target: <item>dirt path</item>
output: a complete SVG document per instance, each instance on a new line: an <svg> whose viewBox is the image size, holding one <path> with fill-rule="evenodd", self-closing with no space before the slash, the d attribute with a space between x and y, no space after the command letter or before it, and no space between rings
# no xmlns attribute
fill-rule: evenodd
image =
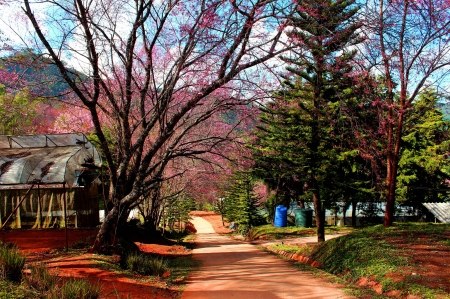
<svg viewBox="0 0 450 299"><path fill-rule="evenodd" d="M219 299L223 298L232 299L249 298L266 299L284 298L282 299L294 298L298 299L305 298L350 298L341 291L338 285L328 283L307 273L300 272L292 267L288 263L258 249L253 245L236 241L228 237L214 233L212 226L205 220L200 217L194 217L191 221L197 229L197 235L195 241L196 247L193 251L193 257L202 261L202 269L192 274L188 280L188 284L181 298L186 299L197 299L210 298Z"/></svg>

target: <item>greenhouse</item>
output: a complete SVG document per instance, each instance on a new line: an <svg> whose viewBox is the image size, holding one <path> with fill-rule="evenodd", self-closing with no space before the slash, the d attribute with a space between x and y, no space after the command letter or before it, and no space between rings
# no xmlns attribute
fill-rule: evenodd
<svg viewBox="0 0 450 299"><path fill-rule="evenodd" d="M25 228L76 227L92 227L99 224L99 193L101 162L101 158L96 148L89 142L84 134L78 133L64 134L27 135L21 136L0 136L0 224L2 228Z"/></svg>

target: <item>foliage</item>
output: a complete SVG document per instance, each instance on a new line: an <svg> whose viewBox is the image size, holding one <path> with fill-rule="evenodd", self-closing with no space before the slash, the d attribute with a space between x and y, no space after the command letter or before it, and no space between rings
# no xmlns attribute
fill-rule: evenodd
<svg viewBox="0 0 450 299"><path fill-rule="evenodd" d="M32 97L55 98L63 98L67 93L70 87L61 77L57 66L51 63L51 60L47 57L28 48L29 49L22 49L0 57L0 83L6 86L8 90L14 93L19 90L27 89ZM70 69L72 73L82 75L74 69ZM72 75L72 78L76 77Z"/></svg>
<svg viewBox="0 0 450 299"><path fill-rule="evenodd" d="M448 225L441 225L418 223L411 223L405 224L397 223L388 229L384 229L381 225L370 227L355 231L353 233L321 243L314 247L312 251L308 256L312 259L319 262L323 265L322 269L330 273L339 275L349 280L353 283L363 277L373 279L381 284L384 292L392 290L405 290L409 292L414 292L420 289L419 294L423 294L429 292L434 295L440 293L439 290L431 290L410 279L396 283L388 276L402 273L408 277L412 275L408 266L413 266L414 263L409 256L404 254L402 247L395 244L400 240L408 244L422 241L417 237L421 235L427 236L428 244L430 248L435 244L439 247L442 236L448 229Z"/></svg>
<svg viewBox="0 0 450 299"><path fill-rule="evenodd" d="M267 222L260 213L259 199L254 192L255 183L248 173L237 173L232 178L229 186L225 191L222 197L223 203L224 217L230 222L234 222L236 228L239 233L247 233L251 227Z"/></svg>
<svg viewBox="0 0 450 299"><path fill-rule="evenodd" d="M343 135L340 131L340 109L347 99L352 98L352 63L357 52L349 49L362 41L357 32L361 25L356 19L358 8L353 1L319 1L311 0L299 3L296 12L290 19L292 28L287 34L298 45L298 52L292 57L284 56L280 58L288 63L287 73L283 75L283 88L274 95L272 102L262 109L261 120L264 125L260 127L258 143L254 147L254 153L257 160L255 172L258 176L272 183L278 196L282 184L293 185L285 190L284 194L294 193L297 198L305 192L306 197L313 200L319 241L324 241L324 206L334 186L326 186L331 180L331 169L341 152L348 150L342 147Z"/></svg>
<svg viewBox="0 0 450 299"><path fill-rule="evenodd" d="M420 93L427 88L439 90L447 87L446 78L450 61L447 54L450 49L450 24L448 20L450 9L446 1L395 1L371 0L365 1L364 16L367 33L367 40L364 53L364 69L370 69L374 66L382 76L384 92L382 97L376 98L372 103L380 112L375 120L379 125L378 130L383 136L383 147L375 153L384 157L383 162L386 170L384 180L386 207L384 221L384 226L389 227L394 221L395 204L398 170L403 148L403 136L407 133L409 121L414 122L415 114L409 112L421 101L416 101Z"/></svg>
<svg viewBox="0 0 450 299"><path fill-rule="evenodd" d="M222 224L224 227L224 217L226 210L225 211L226 207L225 202L223 198L218 198L215 202L213 206L213 211L217 212L216 213L221 215Z"/></svg>
<svg viewBox="0 0 450 299"><path fill-rule="evenodd" d="M295 245L285 244L279 243L281 244L276 244L270 245L270 248L273 250L278 250L286 252L295 253L299 254L303 256L307 256L308 255L312 252L313 248L314 247L304 244L306 245L301 246Z"/></svg>
<svg viewBox="0 0 450 299"><path fill-rule="evenodd" d="M25 263L26 258L19 251L16 246L6 243L0 242L0 279L7 280L14 282L20 282L22 278L22 270Z"/></svg>
<svg viewBox="0 0 450 299"><path fill-rule="evenodd" d="M449 135L450 131L450 122L444 119L444 114L437 108L438 104L439 98L436 92L428 89L420 93L414 104L414 109L407 114L409 121L405 126L405 130L402 139L404 148L399 162L398 181L396 193L398 202L403 202L407 201L407 204L419 208L421 202L431 202L442 201L446 196L439 192L429 192L429 190L437 190L446 188L446 180L450 179L450 165L448 162L448 154L450 146Z"/></svg>
<svg viewBox="0 0 450 299"><path fill-rule="evenodd" d="M39 298L39 294L28 288L26 286L22 284L18 285L18 284L10 281L4 280L0 280L0 298L3 299L34 299Z"/></svg>
<svg viewBox="0 0 450 299"><path fill-rule="evenodd" d="M311 236L317 235L315 229L291 226L283 227L276 227L270 224L266 225L262 225L254 227L251 230L254 237L253 239L274 239L293 238ZM328 234L333 234L341 232L348 232L353 230L347 227L341 227L327 226L324 231Z"/></svg>
<svg viewBox="0 0 450 299"><path fill-rule="evenodd" d="M97 284L91 284L88 280L76 278L71 277L69 280L65 281L60 288L53 290L51 298L54 299L60 298L67 299L95 299L99 298L101 287Z"/></svg>
<svg viewBox="0 0 450 299"><path fill-rule="evenodd" d="M168 260L168 267L170 270L170 280L173 281L181 279L184 279L188 277L188 275L191 271L198 270L200 266L200 261L191 257L175 257L177 258L172 258Z"/></svg>
<svg viewBox="0 0 450 299"><path fill-rule="evenodd" d="M166 259L152 256L140 253L131 253L126 256L126 267L131 271L138 273L142 275L153 275L160 276L168 270L168 262Z"/></svg>
<svg viewBox="0 0 450 299"><path fill-rule="evenodd" d="M247 115L251 102L259 99L264 94L247 78L257 78L254 73L262 74L257 68L287 49L279 43L286 20L284 15L289 14L294 4L283 1L162 1L140 0L133 5L114 0L105 5L101 2L94 3L49 1L45 4L24 0L23 11L32 24L31 38L21 40L29 43L26 48L37 49L55 65L77 99L76 104L84 106L88 111L108 167L109 183L109 201L112 206L99 231L93 250L99 252L108 249L115 238L116 226L125 224L126 215L143 197L160 188L162 182L181 177L199 161L215 164L215 157L223 157L227 147L236 139L235 132L246 117L240 117L238 122L232 124L222 116L230 110L241 115ZM71 57L88 70L83 78L62 61L62 57ZM112 130L115 136L113 145L106 137L104 129ZM55 33L46 36L47 30ZM266 34L268 29L275 34ZM75 39L77 46L71 45Z"/></svg>
<svg viewBox="0 0 450 299"><path fill-rule="evenodd" d="M53 291L55 289L58 280L56 276L50 274L48 270L45 265L46 264L40 263L32 264L30 268L30 275L25 276L24 282L27 287L36 291L43 294L49 291Z"/></svg>
<svg viewBox="0 0 450 299"><path fill-rule="evenodd" d="M69 279L59 278L57 276L50 274L44 263L35 263L30 266L30 275L26 275L24 278L24 285L35 293L40 295L34 297L55 299L59 298L66 299L94 299L99 298L101 288L99 284L94 284L90 283L89 280L71 277Z"/></svg>
<svg viewBox="0 0 450 299"><path fill-rule="evenodd" d="M34 129L33 126L33 122L38 115L38 106L42 100L38 99L33 99L28 89L26 88L17 93L13 94L7 92L5 87L0 84L0 115L1 123L0 134L7 135L27 134L33 133Z"/></svg>
<svg viewBox="0 0 450 299"><path fill-rule="evenodd" d="M182 232L182 223L187 223L189 220L189 213L195 206L195 202L190 198L181 193L180 195L170 199L166 200L166 205L164 209L163 219L162 219L164 223L167 222L170 230L174 230L176 221L178 224L178 231Z"/></svg>

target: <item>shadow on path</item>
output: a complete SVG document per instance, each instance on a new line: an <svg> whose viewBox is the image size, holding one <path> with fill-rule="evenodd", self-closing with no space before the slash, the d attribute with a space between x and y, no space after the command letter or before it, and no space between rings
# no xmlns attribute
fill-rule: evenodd
<svg viewBox="0 0 450 299"><path fill-rule="evenodd" d="M262 299L277 298L328 298L332 299L341 298L350 298L339 289L339 285L329 283L315 277L311 274L298 271L288 263L272 255L258 249L253 245L236 241L228 237L216 234L209 223L200 217L196 217L191 221L197 229L197 235L195 241L196 247L193 251L193 257L201 261L202 265L201 269L190 276L188 280L188 284L181 298L186 299L196 299L211 298L218 299L225 298L229 299L252 298Z"/></svg>

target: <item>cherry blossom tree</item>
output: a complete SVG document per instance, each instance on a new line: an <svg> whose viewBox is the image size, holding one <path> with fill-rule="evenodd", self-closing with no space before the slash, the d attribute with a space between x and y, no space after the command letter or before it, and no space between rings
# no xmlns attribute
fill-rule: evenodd
<svg viewBox="0 0 450 299"><path fill-rule="evenodd" d="M426 88L432 88L442 92L448 92L448 73L450 69L450 2L443 0L423 0L418 1L406 0L371 0L366 2L365 11L365 17L368 42L364 51L365 67L373 73L383 74L384 98L373 102L374 106L382 107L386 113L380 113L379 128L383 133L386 142L383 151L386 169L385 190L386 207L384 224L385 228L392 225L395 206L395 193L397 181L398 165L402 151L402 139L408 118L408 111L415 108L415 101L420 92Z"/></svg>
<svg viewBox="0 0 450 299"><path fill-rule="evenodd" d="M173 167L182 159L200 159L204 153L218 153L215 149L231 139L228 134L219 136L211 129L197 130L215 114L257 99L263 86L256 81L263 66L271 65L269 61L287 48L280 43L285 22L284 16L290 13L292 2L263 0L253 1L242 0L186 1L181 0L165 1L138 0L133 2L116 0L81 1L35 1L23 0L23 9L33 29L28 40L37 42L32 46L47 55L58 68L62 77L79 100L89 111L94 128L109 169L109 202L111 207L100 229L93 248L97 252L107 251L116 241L115 233L125 219L131 206L144 195L158 188L161 182L182 174L184 169L165 177L167 167ZM78 72L73 72L62 60L68 59L77 64ZM101 121L104 116L109 122Z"/></svg>

